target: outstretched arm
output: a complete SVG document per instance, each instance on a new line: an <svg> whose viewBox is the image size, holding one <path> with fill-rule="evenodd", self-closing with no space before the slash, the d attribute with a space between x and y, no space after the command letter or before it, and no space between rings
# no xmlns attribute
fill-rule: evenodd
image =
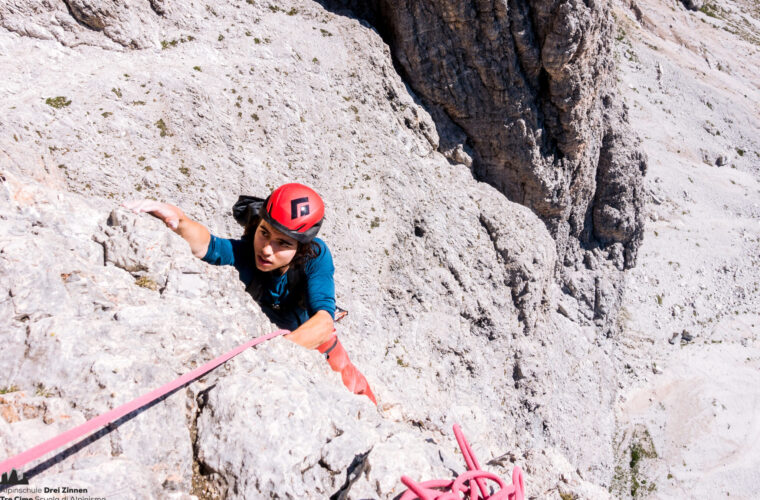
<svg viewBox="0 0 760 500"><path fill-rule="evenodd" d="M122 205L136 213L147 213L161 220L171 229L187 241L190 246L193 255L199 258L203 258L206 254L210 240L210 233L206 227L186 216L180 208L166 203L146 199L126 202Z"/></svg>
<svg viewBox="0 0 760 500"><path fill-rule="evenodd" d="M300 345L309 349L314 349L328 340L334 331L333 319L329 312L320 309L299 327L291 333L285 336L285 338Z"/></svg>

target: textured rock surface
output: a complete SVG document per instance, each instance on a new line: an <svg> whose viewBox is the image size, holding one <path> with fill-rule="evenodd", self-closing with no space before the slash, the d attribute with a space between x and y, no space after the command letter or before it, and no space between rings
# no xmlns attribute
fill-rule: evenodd
<svg viewBox="0 0 760 500"><path fill-rule="evenodd" d="M704 5L704 1L702 0L682 0L683 3L688 9L693 10L700 10Z"/></svg>
<svg viewBox="0 0 760 500"><path fill-rule="evenodd" d="M388 261L398 271L386 283L343 285L359 298L351 302L343 340L372 381L381 403L380 414L367 401L347 393L319 355L279 340L247 353L216 372L117 426L109 433L39 469L33 485L64 484L106 494L125 490L126 478L139 472L142 484L128 490L131 498L209 493L244 498L262 495L325 496L344 490L349 498L392 497L400 492L399 475L412 471L422 477L446 477L459 468L449 425L460 421L483 457L528 457L520 450L563 448L573 456L580 451L561 435L552 436L548 424L567 418L555 410L576 399L596 371L562 362L564 353L590 347L579 332L555 344L556 360L549 360L540 344L555 336L551 325L540 326L541 340L522 336L522 323L504 281L513 276L526 304L534 304L538 318L547 293L554 248L547 233L527 209L509 204L491 187L470 181L471 192L459 195L471 204L470 225L446 211L441 222L427 218L423 236L415 236L412 222L407 226L411 239L397 238L398 254L413 255L417 239L437 248L445 233L456 250L460 238L482 239L470 270L466 254L445 260L419 250L417 260L430 259L426 268L410 266L409 259ZM38 171L41 182L31 180L36 165L5 158L3 164L1 273L8 289L2 306L7 312L8 349L2 351L0 362L11 370L4 377L1 430L4 453L14 454L167 381L270 327L229 270L201 266L188 252L185 244L156 221L109 208L110 203L56 189L55 180ZM546 242L544 253L525 259L525 248L509 246L510 236L529 231ZM462 286L450 277L451 302L429 290L443 273L461 274ZM174 276L200 276L208 289L201 294L189 293ZM536 474L535 485L555 492L556 476ZM611 458L611 447L606 457L593 453L575 461L590 466ZM506 476L515 459L502 458L491 466ZM480 316L472 323L459 308L477 299L468 308ZM504 267L494 285L476 274L498 272ZM482 219L501 226L491 234L478 222ZM389 294L380 306L369 301L384 290ZM113 474L113 487L104 492L101 481ZM610 435L609 413L598 422ZM575 492L589 486L576 476ZM445 227L463 231L452 239ZM560 378L565 389L557 393L555 377ZM491 307L485 300L507 300ZM609 394L598 402L610 406ZM478 292L478 285L495 288ZM442 160L441 169L454 168Z"/></svg>
<svg viewBox="0 0 760 500"><path fill-rule="evenodd" d="M612 48L612 21L608 2L559 1L555 0L480 2L406 0L402 2L376 1L369 8L365 2L333 2L354 9L381 27L412 88L434 112L444 131L440 150L457 163L466 147L474 156L474 174L506 194L511 200L531 208L543 219L555 240L559 257L558 275L568 293L580 302L583 315L575 320L591 320L611 333L622 293L623 276L619 271L633 267L643 235L643 201L642 180L647 165L616 94Z"/></svg>
<svg viewBox="0 0 760 500"><path fill-rule="evenodd" d="M752 313L757 279L745 255L757 255L755 175L752 103L757 95L739 61L693 44L688 61L722 84L735 85L741 114L713 87L694 86L668 62L678 44L663 43L657 53L636 41L640 62L618 31L626 71L629 112L647 131L649 113L666 125L646 133L647 152L659 159L657 169L675 175L647 185L655 204L649 219L660 233L649 238L644 267L631 273L627 309L617 317L625 335L609 340L589 323L613 315L617 277L632 256L637 225L635 185L642 159L626 132L606 125L627 113L616 101L599 100L585 125L594 135L585 149L556 120L557 146L599 151L596 171L583 173L607 187L569 193L588 198L581 237L569 236L567 249L557 245L559 231L529 209L474 178L467 165L484 165L465 131L434 107L424 107L394 70L390 50L368 25L310 2L182 6L166 1L128 7L153 17L119 32L154 44L137 51L77 22L61 4L9 3L2 5L0 117L0 328L4 335L0 358L0 456L8 456L151 389L271 327L230 270L206 267L191 257L185 244L152 219L135 217L116 208L123 199L147 196L174 202L220 235L239 234L228 210L239 193L263 193L288 179L309 183L324 194L329 212L323 235L335 255L338 301L352 312L338 327L348 352L370 380L380 401L379 411L345 391L319 355L278 340L253 350L80 448L35 471L35 485L88 487L93 494L134 498L226 495L233 498L327 496L340 492L347 498L391 498L400 493L402 472L422 478L450 477L462 469L450 425L459 421L485 467L506 478L515 462L524 467L530 495L540 498L603 498L637 433L624 426L645 421L660 457L646 474L664 490L671 470L673 496L686 496L694 479L720 494L719 481L707 482L691 449L728 451L724 424L752 436L751 396L736 388L750 387L758 360ZM694 370L668 370L670 329L689 329L698 340L712 332L711 317L728 319L729 310L740 310L747 329L718 337L695 358L714 372L735 374L712 385L697 379L727 410L686 390L664 399L668 382L693 378ZM676 407L675 417L697 429L708 421L680 410L699 407L722 415L710 424L718 439L686 439L652 400ZM732 484L756 485L739 474L757 469L751 444L732 467ZM680 247L685 223L694 233L706 227L726 245L715 247L705 234L696 246ZM680 9L678 15L704 17L704 29L724 34L720 19ZM667 21L653 22L652 6L641 0L641 19L655 34ZM694 182L713 180L701 189L712 203L697 211ZM93 2L115 26L124 13ZM594 239L605 242L575 254L573 244ZM688 367L693 341L673 360ZM675 152L694 129L701 133L682 154ZM738 168L712 167L722 153ZM536 163L567 175L541 154ZM724 189L731 201L713 195L713 184ZM683 87L691 88L688 104L679 104ZM596 17L599 5L577 6ZM625 439L616 441L616 418ZM736 218L726 235L718 228ZM631 392L618 406L620 388ZM712 166L700 163L703 149Z"/></svg>
<svg viewBox="0 0 760 500"><path fill-rule="evenodd" d="M162 6L164 2L141 0L134 2L124 2L101 0L71 0L63 1L41 0L10 0L3 8L0 24L3 28L20 35L45 40L56 40L67 46L75 46L83 44L96 45L113 49L124 48L145 48L159 46L157 17L163 12Z"/></svg>
<svg viewBox="0 0 760 500"><path fill-rule="evenodd" d="M665 8L659 0L636 0L642 15L636 15L625 1L616 6L617 36L621 86L633 126L641 132L645 152L653 159L645 187L650 201L646 208L647 232L636 269L630 272L620 321L623 330L615 348L620 374L618 462L621 473L612 490L616 496L628 496L635 478L639 484L639 495L666 498L688 497L697 491L708 497L755 497L760 465L760 418L754 409L760 403L760 392L752 381L760 375L760 224L760 109L754 104L760 100L760 11L755 1L707 1L702 12ZM657 453L647 453L635 468L630 467L631 450L639 446ZM732 158L730 166L717 167L715 161L721 154Z"/></svg>

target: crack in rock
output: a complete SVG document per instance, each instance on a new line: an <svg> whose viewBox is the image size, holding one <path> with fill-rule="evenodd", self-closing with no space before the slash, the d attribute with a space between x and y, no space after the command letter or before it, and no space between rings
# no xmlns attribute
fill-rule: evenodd
<svg viewBox="0 0 760 500"><path fill-rule="evenodd" d="M368 458L373 448L371 448L363 453L355 455L354 459L346 470L346 481L337 492L330 496L330 500L347 500L351 488L358 479L364 474L368 474L370 467Z"/></svg>

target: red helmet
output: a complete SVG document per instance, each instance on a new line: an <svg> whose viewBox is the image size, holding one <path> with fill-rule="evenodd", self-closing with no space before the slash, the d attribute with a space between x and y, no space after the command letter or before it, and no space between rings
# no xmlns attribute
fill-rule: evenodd
<svg viewBox="0 0 760 500"><path fill-rule="evenodd" d="M302 244L314 239L321 226L324 214L324 203L317 193L307 186L296 183L289 183L281 186L271 193L262 206L259 215L277 230L295 239Z"/></svg>

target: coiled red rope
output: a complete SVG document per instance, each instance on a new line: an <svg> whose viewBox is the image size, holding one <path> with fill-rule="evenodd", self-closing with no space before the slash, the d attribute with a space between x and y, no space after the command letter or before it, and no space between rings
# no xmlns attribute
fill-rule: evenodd
<svg viewBox="0 0 760 500"><path fill-rule="evenodd" d="M496 475L482 470L459 426L455 423L453 430L466 464L468 471L460 475L455 480L433 480L417 483L407 476L402 476L401 481L408 488L398 500L459 500L463 498L471 500L524 500L524 483L521 469L515 465L512 474L512 485L507 485ZM491 495L486 481L493 481L500 488Z"/></svg>

